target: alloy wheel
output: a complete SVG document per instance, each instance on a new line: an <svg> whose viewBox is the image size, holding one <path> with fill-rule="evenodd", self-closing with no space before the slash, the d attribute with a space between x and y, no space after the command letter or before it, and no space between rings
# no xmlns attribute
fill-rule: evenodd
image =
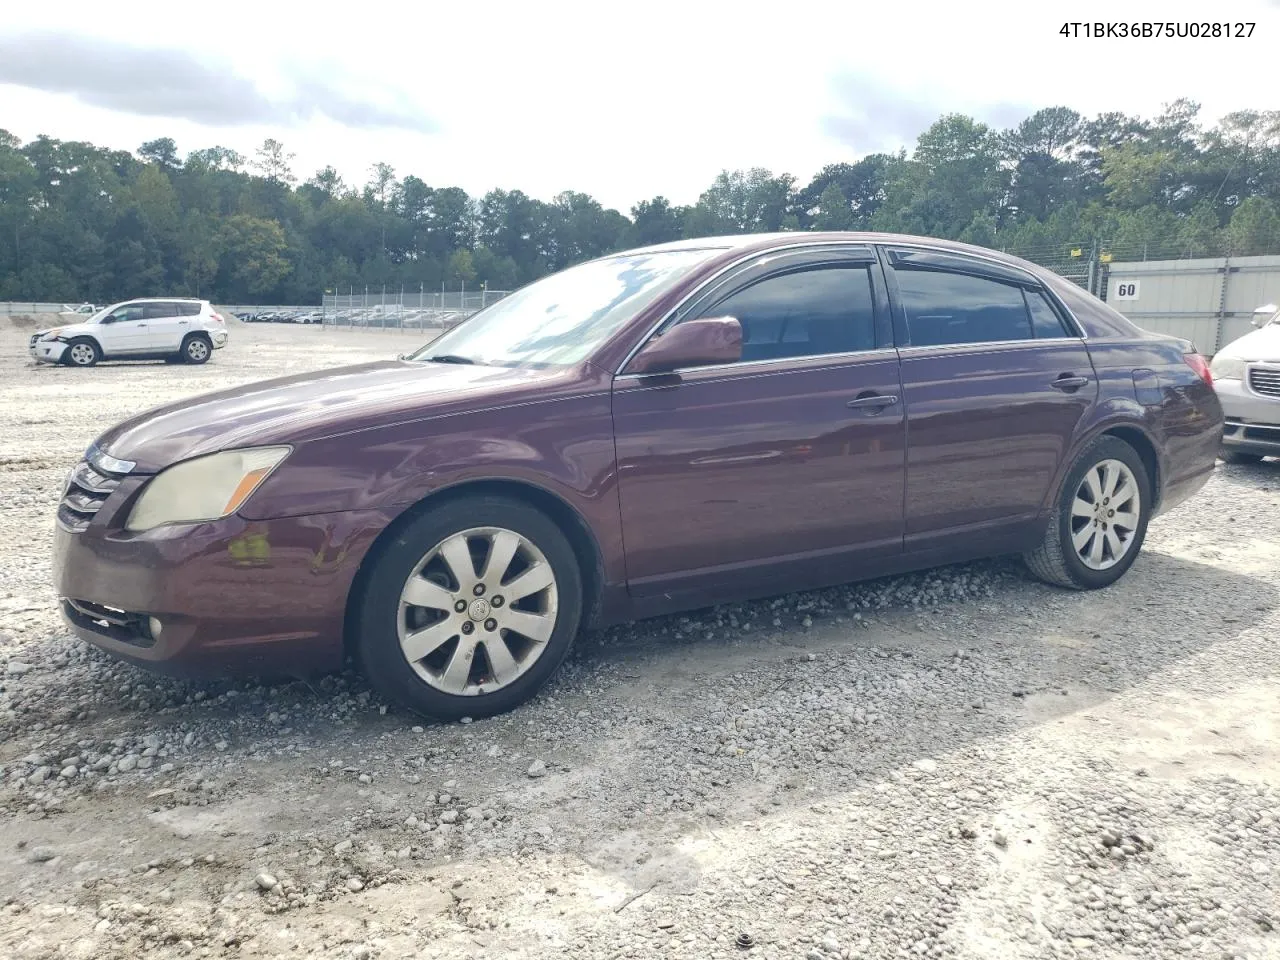
<svg viewBox="0 0 1280 960"><path fill-rule="evenodd" d="M400 596L397 625L401 652L415 672L430 686L448 694L470 696L491 693L506 686L525 673L540 658L554 630L557 617L557 583L551 565L532 540L502 527L476 527L451 535L427 552L407 579Z"/></svg>
<svg viewBox="0 0 1280 960"><path fill-rule="evenodd" d="M95 350L90 344L84 343L78 343L72 345L70 349L70 359L77 365L89 365L95 360Z"/></svg>
<svg viewBox="0 0 1280 960"><path fill-rule="evenodd" d="M189 342L187 349L187 354L190 359L198 362L206 359L209 352L209 347L203 340L195 339Z"/></svg>
<svg viewBox="0 0 1280 960"><path fill-rule="evenodd" d="M1070 524L1072 544L1081 562L1092 570L1106 570L1122 560L1131 548L1140 522L1142 504L1139 485L1131 469L1120 460L1108 459L1096 464L1085 473L1072 501Z"/></svg>

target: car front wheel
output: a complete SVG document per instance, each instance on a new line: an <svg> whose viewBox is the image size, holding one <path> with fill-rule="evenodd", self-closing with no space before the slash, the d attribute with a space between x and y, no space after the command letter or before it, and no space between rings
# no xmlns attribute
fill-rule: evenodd
<svg viewBox="0 0 1280 960"><path fill-rule="evenodd" d="M580 571L572 546L554 521L529 505L507 498L489 495L462 498L425 511L406 526L376 557L358 602L357 653L366 676L380 692L416 712L444 720L485 717L507 711L533 696L549 679L568 652L580 624L583 591Z"/></svg>
<svg viewBox="0 0 1280 960"><path fill-rule="evenodd" d="M1041 545L1023 557L1032 573L1047 583L1074 589L1096 589L1117 582L1135 561L1144 540L1152 504L1152 483L1142 459L1131 445L1116 437L1104 436L1095 440L1079 457L1067 475Z"/></svg>
<svg viewBox="0 0 1280 960"><path fill-rule="evenodd" d="M66 350L65 360L72 366L90 367L98 363L101 358L101 351L93 340L86 338L82 338L71 341Z"/></svg>

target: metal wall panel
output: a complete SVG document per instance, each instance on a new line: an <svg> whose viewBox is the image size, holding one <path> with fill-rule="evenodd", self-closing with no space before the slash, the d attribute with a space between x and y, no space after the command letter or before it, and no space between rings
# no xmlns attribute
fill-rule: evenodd
<svg viewBox="0 0 1280 960"><path fill-rule="evenodd" d="M1264 256L1113 263L1108 269L1106 302L1143 329L1191 339L1202 353L1209 355L1250 330L1253 309L1266 303L1280 301L1280 256ZM1124 284L1138 283L1137 299L1118 297Z"/></svg>

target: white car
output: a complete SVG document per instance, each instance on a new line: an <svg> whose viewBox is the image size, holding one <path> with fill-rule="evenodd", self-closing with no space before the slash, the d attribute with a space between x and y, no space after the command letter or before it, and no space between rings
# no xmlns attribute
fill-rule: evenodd
<svg viewBox="0 0 1280 960"><path fill-rule="evenodd" d="M1232 462L1256 462L1267 456L1280 456L1280 311L1274 303L1255 310L1253 323L1258 329L1230 343L1213 357L1211 368L1215 389L1225 412L1222 459Z"/></svg>
<svg viewBox="0 0 1280 960"><path fill-rule="evenodd" d="M36 332L30 339L30 354L37 362L62 363L84 367L92 366L103 359L163 359L167 361L201 364L207 361L214 350L225 346L229 337L225 319L206 300L175 298L148 298L125 301L105 308L83 320Z"/></svg>

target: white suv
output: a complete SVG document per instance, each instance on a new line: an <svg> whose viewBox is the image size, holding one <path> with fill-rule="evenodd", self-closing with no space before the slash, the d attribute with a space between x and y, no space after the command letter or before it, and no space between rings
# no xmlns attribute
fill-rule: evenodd
<svg viewBox="0 0 1280 960"><path fill-rule="evenodd" d="M201 364L207 361L214 350L226 345L228 334L225 319L205 300L173 298L149 298L131 300L109 306L84 320L37 332L30 338L30 353L37 362L63 363L85 367L92 366L102 359L163 359L167 361Z"/></svg>

